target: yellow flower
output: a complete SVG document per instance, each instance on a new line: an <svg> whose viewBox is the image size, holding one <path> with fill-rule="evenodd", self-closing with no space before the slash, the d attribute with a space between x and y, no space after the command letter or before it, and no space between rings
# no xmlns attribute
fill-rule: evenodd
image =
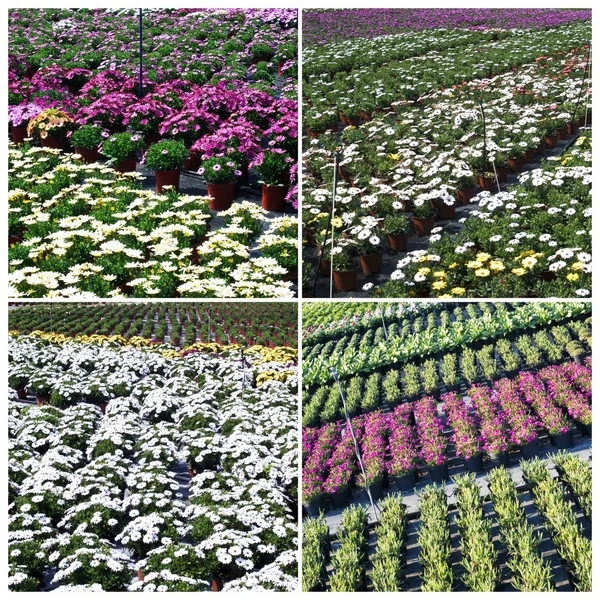
<svg viewBox="0 0 600 600"><path fill-rule="evenodd" d="M455 262L448 266L450 267L447 268L452 269L457 268L459 265L460 264Z"/></svg>
<svg viewBox="0 0 600 600"><path fill-rule="evenodd" d="M575 262L571 267L572 270L582 270L583 266L583 263L581 262Z"/></svg>
<svg viewBox="0 0 600 600"><path fill-rule="evenodd" d="M419 262L426 262L428 260L428 256L426 255L424 255L419 257Z"/></svg>
<svg viewBox="0 0 600 600"><path fill-rule="evenodd" d="M482 268L475 271L475 275L479 277L486 277L490 275L490 271L488 269Z"/></svg>
<svg viewBox="0 0 600 600"><path fill-rule="evenodd" d="M341 227L343 226L343 222L341 218L337 217L335 218L334 218L332 222L334 227Z"/></svg>
<svg viewBox="0 0 600 600"><path fill-rule="evenodd" d="M500 271L505 269L504 265L501 261L497 260L491 260L489 264L490 269L494 271Z"/></svg>
<svg viewBox="0 0 600 600"><path fill-rule="evenodd" d="M389 154L388 157L393 160L399 160L399 158L400 158L398 154Z"/></svg>
<svg viewBox="0 0 600 600"><path fill-rule="evenodd" d="M538 261L537 260L537 259L532 256L530 256L522 260L522 265L527 268L533 268Z"/></svg>
<svg viewBox="0 0 600 600"><path fill-rule="evenodd" d="M462 295L466 292L465 288L460 287L456 287L451 290L452 294L457 295Z"/></svg>
<svg viewBox="0 0 600 600"><path fill-rule="evenodd" d="M434 277L438 277L443 278L447 275L445 271L435 271L433 274Z"/></svg>
<svg viewBox="0 0 600 600"><path fill-rule="evenodd" d="M428 274L431 270L429 267L421 267L417 272L422 275Z"/></svg>
<svg viewBox="0 0 600 600"><path fill-rule="evenodd" d="M577 281L579 278L580 277L578 273L570 273L567 275L567 279L570 281Z"/></svg>
<svg viewBox="0 0 600 600"><path fill-rule="evenodd" d="M492 256L487 253L481 252L476 255L477 260L484 262L490 259L491 257Z"/></svg>
<svg viewBox="0 0 600 600"><path fill-rule="evenodd" d="M477 269L481 267L482 267L482 263L478 261L470 261L467 263L467 267L473 269Z"/></svg>
<svg viewBox="0 0 600 600"><path fill-rule="evenodd" d="M513 271L511 272L518 276L522 276L526 274L526 270L522 268L515 268L511 270Z"/></svg>
<svg viewBox="0 0 600 600"><path fill-rule="evenodd" d="M432 284L432 289L437 290L444 289L446 286L447 288L447 283L443 281L437 281Z"/></svg>

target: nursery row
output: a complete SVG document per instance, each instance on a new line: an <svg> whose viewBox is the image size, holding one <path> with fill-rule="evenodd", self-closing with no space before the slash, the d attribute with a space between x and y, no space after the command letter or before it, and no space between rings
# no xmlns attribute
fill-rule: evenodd
<svg viewBox="0 0 600 600"><path fill-rule="evenodd" d="M32 383L56 373L49 403L33 406L9 401L9 588L14 591L191 591L294 590L297 584L296 542L297 528L295 498L297 492L296 375L291 365L264 364L259 355L247 357L244 366L235 350L218 356L198 352L168 359L153 350L69 342L58 346L30 337L9 338L9 358L12 370L30 370ZM286 375L282 380L254 384L263 369L278 369Z"/></svg>
<svg viewBox="0 0 600 600"><path fill-rule="evenodd" d="M128 340L138 336L159 343L168 343L177 348L190 346L196 343L238 344L247 345L297 346L297 306L289 303L249 304L193 304L171 303L135 304L113 303L101 305L91 304L57 304L38 303L25 306L13 306L9 312L9 329L26 335L34 331L64 334L68 336L89 335L121 336Z"/></svg>
<svg viewBox="0 0 600 600"><path fill-rule="evenodd" d="M396 484L401 491L414 489L420 472L426 469L434 483L448 479L450 461L456 456L467 471L478 472L484 468L484 456L493 464L508 464L510 451L517 450L527 459L539 451L539 435L545 431L554 447L561 449L573 447L575 427L591 435L591 359L585 366L568 363L544 368L537 373L523 372L512 379L502 378L491 387L476 385L467 390L466 399L454 391L441 395L439 406L435 398L427 395L414 402L397 405L391 413L371 412L356 417L356 404L361 398L352 385L348 388L347 403L353 432L342 422L326 424L321 428L306 428L303 433L303 502L310 512L321 510L327 500L334 507L344 506L350 501L354 482L360 488L366 488L365 473L374 501L382 496L384 488ZM364 471L360 468L355 455L354 438L359 445ZM369 379L362 398L368 400L374 396Z"/></svg>
<svg viewBox="0 0 600 600"><path fill-rule="evenodd" d="M556 302L552 303L523 303L514 306L511 311L496 305L494 312L484 312L481 316L460 321L448 321L446 325L414 333L404 332L400 335L386 337L385 328L370 329L363 336L359 333L315 345L303 358L303 384L306 390L318 385L334 381L330 369L335 369L341 378L349 378L358 372L363 373L398 367L407 362L418 360L423 361L437 354L439 360L445 354L465 346L481 345L493 342L499 338L515 339L524 334L534 335L538 329L559 325L566 322L585 318L591 311L590 303L574 302ZM575 323L577 338L583 326Z"/></svg>
<svg viewBox="0 0 600 600"><path fill-rule="evenodd" d="M9 297L169 297L293 297L292 283L297 267L297 220L293 217L274 217L251 202L236 203L229 209L220 213L218 222L210 208L210 199L178 194L172 190L159 194L143 189L136 174L119 174L100 164L83 164L57 149L22 148L10 147L9 154Z"/></svg>
<svg viewBox="0 0 600 600"><path fill-rule="evenodd" d="M592 19L590 11L585 9L562 10L558 9L490 9L486 8L434 9L370 9L309 9L303 11L303 46L310 46L353 39L361 39L388 36L403 30L407 37L414 35L415 30L433 30L437 33L440 29L471 29L475 31L490 29L498 29L508 31L515 29L538 29L557 26L576 21Z"/></svg>
<svg viewBox="0 0 600 600"><path fill-rule="evenodd" d="M535 164L546 152L555 154L558 140L577 133L580 125L591 124L587 52L585 48L551 60L546 57L505 75L430 94L423 105L405 109L401 118L386 114L360 127L346 127L341 134L342 149L339 174L345 180L338 185L333 222L333 245L325 226L332 207L333 154L340 143L336 132L321 137L318 144L311 144L303 156L308 172L303 190L303 229L307 243L323 250L323 273L328 273L332 261L337 291L351 292L357 287L358 258L367 281L364 291L386 297L439 296L501 297L509 284L515 296L568 297L589 295L590 241L591 135L584 134L560 161L550 160L533 170L519 175L526 163ZM375 288L369 276L381 272L385 252L407 252L383 286ZM478 208L457 225L454 220L458 206L476 201ZM519 184L492 196L509 179ZM427 250L421 238L428 238Z"/></svg>
<svg viewBox="0 0 600 600"><path fill-rule="evenodd" d="M390 496L381 503L377 524L371 528L364 507L353 507L345 510L336 533L332 535L324 518L306 519L303 529L303 552L302 585L304 591L481 591L591 591L591 523L581 521L577 500L573 501L563 484L550 476L546 463L537 459L521 462L527 483L526 489L516 483L504 466L494 469L489 476L489 493L483 496L473 474L455 477L456 489L449 505L445 487L428 486L419 493L419 515L407 515L400 495ZM585 473L591 484L591 468L580 459L573 456L572 471ZM534 513L538 510L544 527ZM498 528L499 538L492 531Z"/></svg>
<svg viewBox="0 0 600 600"><path fill-rule="evenodd" d="M344 382L346 402L351 415L364 414L386 405L392 408L402 402L412 401L423 395L438 397L442 391L459 391L463 385L468 386L480 382L492 382L503 376L512 376L523 369L537 370L546 365L554 365L570 358L580 364L585 356L591 352L591 328L589 324L573 321L531 334L518 335L513 341L503 338L492 344L484 344L479 348L471 346L454 353L445 353L441 359L429 358L420 364L408 363L403 366L367 375L355 375ZM337 384L319 386L314 392L303 392L303 425L310 427L339 420L344 416L340 393Z"/></svg>

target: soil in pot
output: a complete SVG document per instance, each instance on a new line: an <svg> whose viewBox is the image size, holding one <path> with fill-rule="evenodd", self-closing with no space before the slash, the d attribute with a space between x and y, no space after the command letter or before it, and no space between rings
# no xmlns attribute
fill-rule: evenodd
<svg viewBox="0 0 600 600"><path fill-rule="evenodd" d="M535 457L539 449L539 444L537 439L535 439L520 447L521 453L525 459L529 459Z"/></svg>
<svg viewBox="0 0 600 600"><path fill-rule="evenodd" d="M378 273L381 272L383 255L381 254L377 254L362 256L360 256L360 261L362 269L364 274L367 275L374 273Z"/></svg>
<svg viewBox="0 0 600 600"><path fill-rule="evenodd" d="M285 212L285 197L287 196L289 189L289 185L268 186L263 184L262 189L262 208L268 211L275 212Z"/></svg>
<svg viewBox="0 0 600 600"><path fill-rule="evenodd" d="M164 187L169 186L173 186L177 192L179 191L180 175L180 169L174 170L155 170L156 188L156 193L162 193Z"/></svg>
<svg viewBox="0 0 600 600"><path fill-rule="evenodd" d="M429 235L435 224L434 217L423 218L419 218L413 217L413 222L418 236L423 237Z"/></svg>
<svg viewBox="0 0 600 600"><path fill-rule="evenodd" d="M356 290L357 283L358 269L354 269L356 270L340 272L336 271L333 272L333 277L336 289L340 292L347 292Z"/></svg>
<svg viewBox="0 0 600 600"><path fill-rule="evenodd" d="M90 149L79 147L75 147L75 153L80 155L85 163L90 164L98 162L99 157L99 153L97 149Z"/></svg>
<svg viewBox="0 0 600 600"><path fill-rule="evenodd" d="M387 238L390 249L395 252L406 252L408 245L408 234L399 234L397 235L387 235Z"/></svg>
<svg viewBox="0 0 600 600"><path fill-rule="evenodd" d="M235 183L227 184L209 184L207 186L208 193L211 200L209 206L211 210L219 211L228 210L231 206L233 202L235 190Z"/></svg>
<svg viewBox="0 0 600 600"><path fill-rule="evenodd" d="M434 483L440 483L444 481L448 480L448 464L446 463L441 465L437 465L433 467L429 467L429 473L431 478Z"/></svg>
<svg viewBox="0 0 600 600"><path fill-rule="evenodd" d="M574 430L570 429L566 432L554 435L550 433L550 440L552 444L558 449L568 449L573 447L574 440L573 439L573 431Z"/></svg>
<svg viewBox="0 0 600 600"><path fill-rule="evenodd" d="M27 135L27 131L26 126L12 126L11 130L12 140L15 144L20 144L24 143L24 141Z"/></svg>

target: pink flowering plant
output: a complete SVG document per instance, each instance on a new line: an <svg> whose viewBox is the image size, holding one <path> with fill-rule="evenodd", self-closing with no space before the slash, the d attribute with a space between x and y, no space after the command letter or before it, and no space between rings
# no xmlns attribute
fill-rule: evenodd
<svg viewBox="0 0 600 600"><path fill-rule="evenodd" d="M498 404L495 397L493 397L490 388L482 386L472 386L467 393L474 407L480 433L481 433L481 443L483 448L489 455L500 454L506 452L508 445L508 426L501 409Z"/></svg>
<svg viewBox="0 0 600 600"><path fill-rule="evenodd" d="M437 415L437 404L434 398L426 396L422 398L414 403L414 415L418 437L421 446L420 457L428 467L433 467L446 464L448 460L446 451L447 447L446 440L443 433L444 426L442 421Z"/></svg>
<svg viewBox="0 0 600 600"><path fill-rule="evenodd" d="M326 477L326 473L325 466L333 454L339 440L339 427L335 424L328 424L319 430L318 436L312 448L311 454L303 466L302 473L302 495L304 504L308 504L316 500L324 494L324 484Z"/></svg>
<svg viewBox="0 0 600 600"><path fill-rule="evenodd" d="M411 472L417 468L418 450L417 445L415 428L413 423L412 406L409 402L396 407L389 419L389 451L390 457L387 468L390 475L401 477Z"/></svg>
<svg viewBox="0 0 600 600"><path fill-rule="evenodd" d="M119 163L133 156L138 152L145 148L145 143L142 134L125 132L109 135L105 132L100 134L104 140L101 145L101 150L104 155L108 157L112 162Z"/></svg>
<svg viewBox="0 0 600 600"><path fill-rule="evenodd" d="M516 446L522 446L534 440L537 435L536 429L539 422L531 413L525 403L522 399L519 390L518 385L515 381L507 379L500 379L494 383L494 397L500 406L509 426L509 439L510 443Z"/></svg>
<svg viewBox="0 0 600 600"><path fill-rule="evenodd" d="M328 474L323 486L323 490L327 493L331 495L347 490L350 486L357 469L354 443L349 429L346 429L342 437L333 454L326 464ZM360 429L355 425L355 434L360 440Z"/></svg>
<svg viewBox="0 0 600 600"><path fill-rule="evenodd" d="M559 406L556 405L548 394L543 383L537 376L529 372L520 374L518 385L526 403L533 408L540 419L542 425L550 434L555 435L565 433L570 429L565 415Z"/></svg>
<svg viewBox="0 0 600 600"><path fill-rule="evenodd" d="M271 148L262 152L252 161L251 166L255 168L259 175L261 183L271 186L285 185L289 183L290 168L294 161L285 151L277 148Z"/></svg>
<svg viewBox="0 0 600 600"><path fill-rule="evenodd" d="M206 182L212 184L230 184L235 182L242 174L237 165L227 157L213 157L203 161L198 173L203 176Z"/></svg>
<svg viewBox="0 0 600 600"><path fill-rule="evenodd" d="M214 128L219 121L218 117L203 108L187 107L182 110L171 114L160 123L159 131L162 136L183 141L188 148L192 147L195 143Z"/></svg>
<svg viewBox="0 0 600 600"><path fill-rule="evenodd" d="M383 482L387 467L386 454L387 442L388 420L387 416L379 412L374 412L364 416L364 432L360 443L360 447L362 459L369 485L374 486ZM362 488L366 487L362 472L359 471L357 481Z"/></svg>
<svg viewBox="0 0 600 600"><path fill-rule="evenodd" d="M136 102L125 107L122 114L123 118L123 125L137 132L141 132L145 135L157 135L159 132L159 127L171 114L171 108L159 101L148 98L142 98Z"/></svg>
<svg viewBox="0 0 600 600"><path fill-rule="evenodd" d="M480 440L475 421L461 397L455 393L446 393L441 398L448 416L449 422L452 428L452 437L457 455L466 460L481 454Z"/></svg>
<svg viewBox="0 0 600 600"><path fill-rule="evenodd" d="M584 425L590 425L592 421L592 412L589 398L576 389L576 387L569 379L565 372L564 364L560 366L551 366L541 370L538 374L543 381L545 385L548 397L555 405L566 409L570 417ZM591 385L591 373L586 372L585 374L589 379ZM579 367L579 365L574 365L584 371L588 371L583 367Z"/></svg>

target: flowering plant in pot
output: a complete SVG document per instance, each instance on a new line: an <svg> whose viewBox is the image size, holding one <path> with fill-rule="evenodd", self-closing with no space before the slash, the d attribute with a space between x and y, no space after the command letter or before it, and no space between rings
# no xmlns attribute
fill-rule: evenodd
<svg viewBox="0 0 600 600"><path fill-rule="evenodd" d="M156 143L159 139L159 127L170 115L172 111L169 107L161 102L147 98L142 98L136 102L125 107L123 111L123 125L137 132L141 132L145 137L146 144Z"/></svg>
<svg viewBox="0 0 600 600"><path fill-rule="evenodd" d="M207 184L208 193L211 199L210 206L211 210L226 210L230 208L233 202L235 189L235 182L242 174L237 165L228 157L220 156L216 156L204 160L201 167L197 172L203 176Z"/></svg>
<svg viewBox="0 0 600 600"><path fill-rule="evenodd" d="M456 455L464 459L467 470L476 472L482 470L482 456L477 428L474 418L470 414L462 398L457 393L446 393L441 399L447 412L450 424L452 428L452 438L455 445Z"/></svg>
<svg viewBox="0 0 600 600"><path fill-rule="evenodd" d="M99 155L98 148L104 139L102 128L92 125L84 125L73 132L70 139L76 153L82 156L84 162L90 164L98 161Z"/></svg>
<svg viewBox="0 0 600 600"><path fill-rule="evenodd" d="M162 193L164 186L173 186L177 192L179 190L180 172L186 160L189 156L189 152L184 143L176 140L163 140L149 147L143 161L150 167L155 170L156 182L156 193Z"/></svg>
<svg viewBox="0 0 600 600"><path fill-rule="evenodd" d="M385 217L383 230L386 236L391 250L396 252L407 251L409 225L409 221L407 215L389 215Z"/></svg>
<svg viewBox="0 0 600 600"><path fill-rule="evenodd" d="M437 209L438 217L443 220L449 220L453 218L455 214L455 208L456 200L454 196L449 193L447 189L441 189L434 201L435 205Z"/></svg>
<svg viewBox="0 0 600 600"><path fill-rule="evenodd" d="M266 210L277 212L284 212L285 208L285 198L287 195L289 187L290 168L294 161L284 150L277 148L272 148L259 154L252 162L250 166L255 168L259 175L262 186L262 207Z"/></svg>
<svg viewBox="0 0 600 600"><path fill-rule="evenodd" d="M360 259L361 265L364 275L381 272L383 249L381 245L381 240L376 231L378 228L377 219L373 217L365 217L362 224L351 228L350 232L354 237L353 243L357 249Z"/></svg>
<svg viewBox="0 0 600 600"><path fill-rule="evenodd" d="M124 172L135 171L136 165L136 156L137 152L145 148L144 138L139 134L135 133L124 132L110 135L110 137L104 139L101 146L101 150L102 154L108 157L110 162L114 164L117 171Z"/></svg>
<svg viewBox="0 0 600 600"><path fill-rule="evenodd" d="M417 235L421 237L429 235L434 226L435 221L434 217L435 211L428 197L419 197L414 200L413 205L413 223L417 232Z"/></svg>
<svg viewBox="0 0 600 600"><path fill-rule="evenodd" d="M8 108L9 116L9 121L11 125L12 135L12 139L15 144L19 144L23 143L27 135L27 126L28 122L36 117L43 110L38 104L31 102L32 103L12 105Z"/></svg>
<svg viewBox="0 0 600 600"><path fill-rule="evenodd" d="M280 265L288 270L288 279L297 279L298 255L298 244L297 239L271 234L265 234L259 239L257 249L261 250L263 256L271 257L277 260Z"/></svg>
<svg viewBox="0 0 600 600"><path fill-rule="evenodd" d="M63 111L51 108L40 113L29 122L27 128L27 135L37 140L40 140L43 146L55 148L65 148L67 133L74 128L74 122L71 116Z"/></svg>
<svg viewBox="0 0 600 600"><path fill-rule="evenodd" d="M333 264L333 277L337 291L353 291L356 287L358 271L356 260L350 256L349 252L340 246L333 248L330 253L330 259ZM327 257L328 252L324 253Z"/></svg>

